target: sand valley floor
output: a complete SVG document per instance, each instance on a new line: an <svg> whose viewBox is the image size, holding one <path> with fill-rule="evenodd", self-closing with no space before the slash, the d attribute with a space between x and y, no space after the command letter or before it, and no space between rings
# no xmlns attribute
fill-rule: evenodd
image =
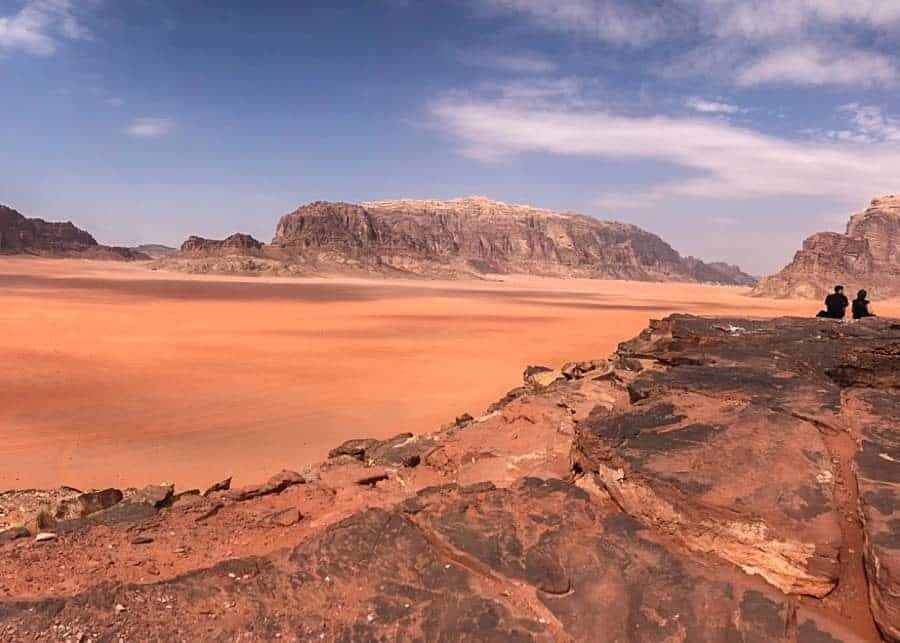
<svg viewBox="0 0 900 643"><path fill-rule="evenodd" d="M203 277L151 271L139 264L2 257L0 273L0 489L71 485L79 488L173 482L183 489L230 475L243 482L258 480L283 467L298 469L346 439L364 436L383 438L404 431L427 432L465 412L477 413L518 383L527 364L559 365L567 361L603 357L646 326L648 320L679 311L705 315L775 316L815 314L818 302L750 299L743 288L693 285L509 277L497 282L384 281L341 278L300 280ZM874 303L880 314L900 315L900 301Z"/></svg>

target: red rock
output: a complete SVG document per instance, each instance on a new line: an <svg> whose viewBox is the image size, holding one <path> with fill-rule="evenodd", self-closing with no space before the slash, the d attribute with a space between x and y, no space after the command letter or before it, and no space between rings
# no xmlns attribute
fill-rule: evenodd
<svg viewBox="0 0 900 643"><path fill-rule="evenodd" d="M50 222L35 218L28 218L10 207L0 205L0 254L33 254L45 256L74 256L98 259L132 260L149 259L149 255L127 248L112 247L101 245L87 232L78 228L71 222Z"/></svg>
<svg viewBox="0 0 900 643"><path fill-rule="evenodd" d="M272 243L266 246L245 235L234 235L221 242L191 236L176 257L162 265L187 271L266 272L294 274L312 271L356 271L448 277L467 277L489 273L517 273L661 281L676 280L750 285L755 280L732 265L708 264L691 257L683 258L662 239L635 226L574 214L502 203L478 197L442 201L397 200L358 204L322 202L308 204L280 218Z"/></svg>
<svg viewBox="0 0 900 643"><path fill-rule="evenodd" d="M760 280L753 293L760 296L816 298L824 297L837 284L843 284L852 298L858 289L866 289L870 296L884 297L900 295L900 197L892 195L874 199L868 209L852 216L844 234L829 232L818 233L806 239L790 264L777 274Z"/></svg>

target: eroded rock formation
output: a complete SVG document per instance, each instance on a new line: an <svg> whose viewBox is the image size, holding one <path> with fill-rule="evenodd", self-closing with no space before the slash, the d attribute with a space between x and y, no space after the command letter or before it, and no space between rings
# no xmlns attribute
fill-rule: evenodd
<svg viewBox="0 0 900 643"><path fill-rule="evenodd" d="M466 414L432 434L353 440L333 448L327 461L298 473L285 470L262 485L232 489L230 479L176 495L169 487L84 493L73 491L0 493L0 636L12 641L48 637L78 640L275 640L718 641L875 641L900 639L900 437L900 323L881 318L850 325L803 319L756 321L675 316L655 323L608 359L525 369L524 383L477 417Z"/></svg>
<svg viewBox="0 0 900 643"><path fill-rule="evenodd" d="M28 218L10 207L0 205L0 254L29 254L47 256L130 260L149 259L149 256L133 249L100 245L88 232L78 228L70 222L49 222L36 218Z"/></svg>
<svg viewBox="0 0 900 643"><path fill-rule="evenodd" d="M761 280L753 292L760 296L817 298L823 297L837 284L844 284L850 294L864 288L874 297L900 296L900 197L890 195L874 199L867 210L852 215L845 234L829 232L818 233L806 239L790 264L777 274Z"/></svg>
<svg viewBox="0 0 900 643"><path fill-rule="evenodd" d="M631 225L579 215L497 202L478 197L446 201L416 200L381 201L359 204L315 202L280 218L272 244L245 253L257 258L255 265L261 271L286 272L312 272L359 271L443 277L461 277L500 273L512 273L664 281L695 281L747 285L756 281L733 266L684 258L657 236ZM179 261L169 262L169 266L189 268L193 244ZM229 247L218 254L235 254Z"/></svg>

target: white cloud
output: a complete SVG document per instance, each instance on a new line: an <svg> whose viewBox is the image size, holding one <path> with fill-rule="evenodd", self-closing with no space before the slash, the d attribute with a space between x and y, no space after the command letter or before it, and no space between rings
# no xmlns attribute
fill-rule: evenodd
<svg viewBox="0 0 900 643"><path fill-rule="evenodd" d="M826 49L809 44L775 50L752 62L737 73L737 85L748 86L773 83L778 84L850 86L893 86L900 77L900 69L895 61L881 54L857 50Z"/></svg>
<svg viewBox="0 0 900 643"><path fill-rule="evenodd" d="M553 72L557 68L556 64L541 55L531 52L517 52L511 53L486 50L461 51L459 58L462 63L471 66L488 68L520 73L532 73L537 74Z"/></svg>
<svg viewBox="0 0 900 643"><path fill-rule="evenodd" d="M62 40L83 40L91 38L91 33L82 23L76 11L76 2L72 0L27 0L17 12L7 16L0 16L0 50L19 51L40 56L50 56L56 52Z"/></svg>
<svg viewBox="0 0 900 643"><path fill-rule="evenodd" d="M804 31L815 25L860 25L876 28L891 27L900 22L900 3L888 0L703 0L707 10L717 18L715 30L719 36L726 38L737 36L754 39L768 38L793 32Z"/></svg>
<svg viewBox="0 0 900 643"><path fill-rule="evenodd" d="M743 111L738 107L728 103L703 99L698 97L693 97L688 99L685 103L688 108L701 113L712 114L734 114Z"/></svg>
<svg viewBox="0 0 900 643"><path fill-rule="evenodd" d="M795 140L774 137L719 121L700 118L625 117L598 110L586 110L562 104L552 107L455 95L432 102L431 113L440 125L461 142L463 153L474 158L498 160L526 152L611 159L641 159L668 163L682 168L692 175L682 181L653 185L642 198L661 200L676 197L743 199L773 196L828 196L843 200L863 200L873 194L892 192L896 187L896 168L900 163L900 150L888 145L860 145L854 142ZM618 195L607 195L611 203Z"/></svg>
<svg viewBox="0 0 900 643"><path fill-rule="evenodd" d="M142 117L133 119L126 132L135 137L142 138L156 138L164 136L171 132L175 128L175 123L172 119L157 117Z"/></svg>
<svg viewBox="0 0 900 643"><path fill-rule="evenodd" d="M713 71L721 79L732 78L739 87L772 83L814 86L886 86L895 84L900 76L900 67L895 57L877 49L874 42L894 43L900 29L900 0L660 0L654 3L624 0L468 0L484 8L522 17L538 28L556 31L564 30L614 45L637 47L663 42L682 54L674 62L670 60L659 72L669 76L681 74L689 68L693 75L704 76Z"/></svg>

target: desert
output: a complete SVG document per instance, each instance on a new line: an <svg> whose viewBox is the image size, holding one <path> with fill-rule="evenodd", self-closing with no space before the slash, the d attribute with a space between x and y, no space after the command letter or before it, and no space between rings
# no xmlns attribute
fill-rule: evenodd
<svg viewBox="0 0 900 643"><path fill-rule="evenodd" d="M267 476L274 469L318 461L335 442L365 434L383 438L399 431L423 432L465 412L478 412L517 382L523 368L530 364L560 365L568 361L605 356L653 319L676 311L710 315L809 316L820 302L746 298L747 288L687 284L507 277L491 282L325 278L303 280L186 275L147 270L145 265L62 259L0 257L2 385L0 389L0 489L69 486L85 488L170 481L186 488L229 475L248 482ZM900 302L878 302L880 314L898 314Z"/></svg>
<svg viewBox="0 0 900 643"><path fill-rule="evenodd" d="M101 0L0 0L0 424L0 643L395 643L900 643L900 96L900 2L896 0L331 0L327 2L116 2Z"/></svg>

